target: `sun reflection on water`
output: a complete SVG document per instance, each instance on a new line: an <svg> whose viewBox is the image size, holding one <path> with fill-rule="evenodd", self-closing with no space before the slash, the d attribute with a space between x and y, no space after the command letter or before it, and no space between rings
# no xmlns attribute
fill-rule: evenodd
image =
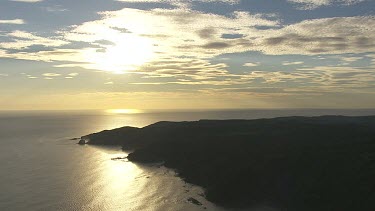
<svg viewBox="0 0 375 211"><path fill-rule="evenodd" d="M129 210L129 208L133 208L138 207L140 202L138 200L142 190L143 190L144 182L137 179L142 175L143 171L136 165L130 162L127 162L126 159L110 160L114 158L126 157L128 155L124 153L118 154L104 153L102 154L104 163L102 172L102 176L101 180L103 185L102 187L100 201L104 199L107 206L108 210Z"/></svg>
<svg viewBox="0 0 375 211"><path fill-rule="evenodd" d="M79 210L135 210L155 211L168 210L184 210L199 211L203 208L187 202L187 199L192 196L200 201L205 203L207 210L221 210L204 200L202 196L197 194L203 193L201 188L189 185L183 182L180 178L176 177L175 172L166 168L150 164L150 165L135 164L124 159L115 159L127 157L127 153L122 151L118 148L89 146L89 149L93 149L94 154L89 155L95 162L90 164L86 170L86 183L78 189L85 194L85 205Z"/></svg>

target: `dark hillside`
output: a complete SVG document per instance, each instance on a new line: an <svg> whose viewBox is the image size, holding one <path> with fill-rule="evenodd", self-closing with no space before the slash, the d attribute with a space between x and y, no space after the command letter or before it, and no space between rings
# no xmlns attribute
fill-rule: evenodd
<svg viewBox="0 0 375 211"><path fill-rule="evenodd" d="M126 149L135 149L133 153L129 154L128 159L134 162L149 162L164 161L165 166L175 169L185 181L205 187L207 199L220 205L228 207L248 207L266 205L282 210L295 211L323 211L327 210L340 211L349 210L374 211L375 207L375 116L362 117L322 116L324 117L293 117L251 120L202 120L194 122L159 122L143 128L122 128L86 136L91 144L120 144Z"/></svg>

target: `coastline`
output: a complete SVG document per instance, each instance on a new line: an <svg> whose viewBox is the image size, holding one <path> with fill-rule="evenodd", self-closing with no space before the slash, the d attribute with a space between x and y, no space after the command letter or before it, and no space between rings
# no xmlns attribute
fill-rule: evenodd
<svg viewBox="0 0 375 211"><path fill-rule="evenodd" d="M282 210L326 210L340 207L341 210L352 210L361 204L370 208L374 204L361 199L372 190L362 190L364 186L370 186L374 183L370 181L375 172L364 169L375 157L372 153L375 149L375 116L359 117L324 116L320 117L290 117L250 120L202 120L194 122L159 122L142 128L126 127L100 132L81 137L89 140L87 144L100 145L120 145L125 149L135 150L127 156L129 161L142 163L163 162L165 167L174 169L184 181L205 188L205 195L208 200L221 206L233 208L240 208L260 206L267 206ZM368 180L359 180L357 176L345 169L359 169L358 175ZM333 180L338 174L341 178L334 185ZM350 200L356 203L345 204L345 200Z"/></svg>

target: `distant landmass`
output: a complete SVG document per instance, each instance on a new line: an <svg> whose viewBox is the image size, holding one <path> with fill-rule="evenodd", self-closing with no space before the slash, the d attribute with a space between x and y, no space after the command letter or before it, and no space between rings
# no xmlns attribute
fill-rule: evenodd
<svg viewBox="0 0 375 211"><path fill-rule="evenodd" d="M354 117L334 116L322 116L320 117L287 117L268 119L246 120L204 120L189 122L159 122L142 128L126 127L95 133L81 137L81 143L96 145L121 145L124 150L133 150L127 157L129 161L144 163L164 162L165 166L176 170L179 176L187 182L203 187L205 191L205 197L210 201L224 207L233 208L270 207L276 210L299 211L375 211L375 116Z"/></svg>

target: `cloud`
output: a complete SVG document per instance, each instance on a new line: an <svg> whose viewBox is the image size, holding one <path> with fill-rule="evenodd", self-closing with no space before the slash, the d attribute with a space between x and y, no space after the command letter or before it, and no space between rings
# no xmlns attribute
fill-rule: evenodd
<svg viewBox="0 0 375 211"><path fill-rule="evenodd" d="M137 82L131 84L144 85L164 85L168 84L187 85L223 86L230 87L236 87L244 85L253 86L256 84L271 85L275 88L282 88L289 87L292 82L294 86L292 87L297 90L301 88L300 93L309 93L346 92L355 92L355 90L369 88L375 81L375 74L370 67L339 67L321 66L306 68L306 67L291 71L266 71L260 70L248 72L241 74L234 74L225 70L225 65L221 66L221 71L216 70L219 67L214 67L210 70L200 69L193 69L189 71L189 66L185 70L180 66L170 66L165 69L159 64L159 66L149 70L148 77L143 77L144 79L158 77L169 77L170 81L158 82ZM295 90L291 92L295 94ZM286 91L284 93L290 93Z"/></svg>
<svg viewBox="0 0 375 211"><path fill-rule="evenodd" d="M207 2L211 3L216 2L221 3L232 4L236 4L240 2L240 0L116 0L122 2L141 3L164 3L173 5L178 6L189 6L190 3L195 2Z"/></svg>
<svg viewBox="0 0 375 211"><path fill-rule="evenodd" d="M203 28L205 29L198 30L197 33L200 38L204 39L208 39L212 38L217 34L217 30L214 28Z"/></svg>
<svg viewBox="0 0 375 211"><path fill-rule="evenodd" d="M41 7L44 9L48 12L64 12L69 10L60 5L53 5L55 6Z"/></svg>
<svg viewBox="0 0 375 211"><path fill-rule="evenodd" d="M308 20L293 24L281 26L278 20L270 20L264 15L245 12L235 12L228 16L204 13L188 9L164 9L140 10L127 8L117 11L103 12L101 20L87 22L69 29L54 37L41 37L25 31L15 31L4 35L11 39L11 42L1 42L0 47L4 49L12 49L25 50L35 45L39 45L57 48L53 50L36 52L30 55L27 51L5 55L8 57L55 61L80 62L84 68L105 69L104 65L99 66L91 63L95 62L87 58L105 58L112 49L118 48L117 53L135 58L144 57L145 51L136 49L149 49L149 59L158 60L162 58L176 58L181 57L207 59L226 53L238 53L250 51L257 51L270 55L282 55L289 54L310 55L356 53L365 53L375 51L375 16L369 16L328 18ZM85 43L92 46L84 49L62 49L58 47L76 42ZM223 38L224 34L241 34L241 36L230 39ZM137 68L118 63L119 68ZM267 26L272 28L258 29L257 26Z"/></svg>
<svg viewBox="0 0 375 211"><path fill-rule="evenodd" d="M77 76L80 74L78 73L69 73L68 76L73 76L71 77Z"/></svg>
<svg viewBox="0 0 375 211"><path fill-rule="evenodd" d="M187 9L188 8L192 8L192 4L196 2L213 3L219 3L233 5L233 4L237 4L242 0L115 0L120 2L135 3L159 3L168 4L174 6L178 8L183 8Z"/></svg>
<svg viewBox="0 0 375 211"><path fill-rule="evenodd" d="M369 57L371 59L371 63L374 68L375 68L375 54L367 54L366 57Z"/></svg>
<svg viewBox="0 0 375 211"><path fill-rule="evenodd" d="M5 36L13 40L9 42L1 42L0 44L0 48L6 49L10 49L23 50L33 46L37 46L56 47L68 44L69 42L65 41L60 38L48 38L36 35L32 33L24 31L17 30L12 32L4 33L3 37L4 36Z"/></svg>
<svg viewBox="0 0 375 211"><path fill-rule="evenodd" d="M249 67L259 66L260 63L256 62L258 63L248 62L250 63L246 63L242 66Z"/></svg>
<svg viewBox="0 0 375 211"><path fill-rule="evenodd" d="M305 63L301 61L297 61L295 62L284 62L281 64L285 66L290 65L297 65Z"/></svg>
<svg viewBox="0 0 375 211"><path fill-rule="evenodd" d="M25 21L21 19L13 19L11 20L0 20L0 24L19 24L17 25L21 24L25 24Z"/></svg>
<svg viewBox="0 0 375 211"><path fill-rule="evenodd" d="M106 40L116 42L113 37L126 36L113 28L125 29L135 36L141 36L155 44L155 50L161 54L172 54L176 56L190 56L204 58L211 57L225 53L231 53L251 51L260 51L266 54L274 55L295 54L309 55L324 54L359 53L375 51L375 16L343 17L308 20L297 23L280 27L278 20L269 20L263 15L244 12L234 12L230 17L204 13L186 9L156 9L148 11L132 9L124 9L119 11L102 13L103 19L99 21L88 22L76 27L65 35L66 39L73 41L89 41ZM222 38L223 34L242 34L239 38L230 39ZM271 28L262 30L255 28L259 26L270 26Z"/></svg>
<svg viewBox="0 0 375 211"><path fill-rule="evenodd" d="M11 0L9 1L20 2L33 3L45 1L43 0Z"/></svg>
<svg viewBox="0 0 375 211"><path fill-rule="evenodd" d="M165 58L147 63L141 66L140 70L135 71L134 73L145 75L144 78L158 78L162 77L165 78L169 78L182 79L186 81L197 80L206 80L219 77L228 77L229 75L228 71L226 70L227 66L225 63L212 64L208 61L196 58L195 59L183 58Z"/></svg>
<svg viewBox="0 0 375 211"><path fill-rule="evenodd" d="M375 51L375 16L359 16L357 17L344 17L317 19L302 21L302 22L286 26L280 29L274 30L269 30L270 36L265 37L263 40L258 39L263 45L263 53L274 55L291 54L313 55L320 54L333 54L356 53L363 53Z"/></svg>
<svg viewBox="0 0 375 211"><path fill-rule="evenodd" d="M294 3L298 5L298 9L306 10L310 10L315 9L322 6L326 6L334 4L345 5L351 5L356 4L367 0L287 0L290 2Z"/></svg>
<svg viewBox="0 0 375 211"><path fill-rule="evenodd" d="M323 54L341 57L358 57L354 54L375 52L375 16L342 17L307 20L288 25L280 25L280 21L263 14L254 14L247 12L235 12L225 16L180 8L143 10L127 8L120 10L100 13L101 19L73 26L50 37L46 37L23 31L16 31L3 34L12 41L0 43L0 57L52 62L55 67L79 67L88 69L127 73L136 75L140 80L131 84L158 85L166 84L182 87L192 85L207 87L233 88L233 86L250 86L260 84L279 88L290 84L307 92L320 90L327 92L328 88L338 90L353 90L370 86L374 77L369 69L346 67L335 68L329 67L309 68L293 70L284 67L280 70L267 71L257 67L257 71L234 73L229 72L225 59L214 63L212 59L222 54L239 53L254 51L269 55L304 55L317 57ZM32 52L27 50L36 43L50 48ZM65 46L74 43L86 44L84 48L69 48ZM284 62L284 65L296 65L302 62ZM256 63L245 63L245 67L259 65ZM242 35L228 37L222 35Z"/></svg>
<svg viewBox="0 0 375 211"><path fill-rule="evenodd" d="M318 77L314 78L311 78L311 82L314 83L319 84L324 87L331 86L336 88L336 90L346 90L346 91L354 89L362 88L366 88L370 86L375 83L375 73L371 67L341 67L319 66L314 67L304 68L300 68L296 71L310 72L313 73Z"/></svg>
<svg viewBox="0 0 375 211"><path fill-rule="evenodd" d="M147 62L152 59L154 61L165 61L164 58L173 59L170 61L176 61L178 57L186 57L204 59L208 59L225 51L242 52L240 47L237 51L235 46L240 45L244 46L249 45L249 41L241 38L229 40L232 43L227 43L229 39L221 38L222 33L233 34L238 30L260 26L278 26L278 20L270 20L259 14L251 14L247 12L235 12L229 17L218 15L204 13L188 9L155 9L147 11L127 8L119 11L107 12L100 13L104 17L100 20L88 22L74 27L63 34L65 40L69 42L85 42L98 45L102 48L81 49L82 55L78 57L83 58L80 63L75 63L59 65L59 67L78 66L89 69L97 69L118 72L122 70L131 71L135 69L138 64L133 64L129 65L129 61L137 60L135 58L145 58L143 62ZM98 65L97 63L107 57L112 48L118 48L116 54L124 56L118 60L107 58L114 65ZM205 39L209 38L215 40L211 42ZM86 58L96 58L89 61ZM126 60L127 54L130 59ZM180 39L184 37L189 39ZM185 30L187 28L192 30ZM221 41L214 41L217 39Z"/></svg>
<svg viewBox="0 0 375 211"><path fill-rule="evenodd" d="M143 3L156 3L154 2L161 3L167 3L180 2L184 1L185 2L195 2L193 1L200 2L220 2L232 4L238 3L241 1L239 0L118 0L116 1L126 2Z"/></svg>
<svg viewBox="0 0 375 211"><path fill-rule="evenodd" d="M46 73L42 74L43 76L50 77L56 77L61 75L62 74L52 73Z"/></svg>
<svg viewBox="0 0 375 211"><path fill-rule="evenodd" d="M341 60L347 62L355 62L360 60L364 58L365 57L341 57Z"/></svg>
<svg viewBox="0 0 375 211"><path fill-rule="evenodd" d="M227 48L232 46L228 43L224 42L211 42L209 43L208 43L202 46L202 48L207 49L222 49Z"/></svg>

